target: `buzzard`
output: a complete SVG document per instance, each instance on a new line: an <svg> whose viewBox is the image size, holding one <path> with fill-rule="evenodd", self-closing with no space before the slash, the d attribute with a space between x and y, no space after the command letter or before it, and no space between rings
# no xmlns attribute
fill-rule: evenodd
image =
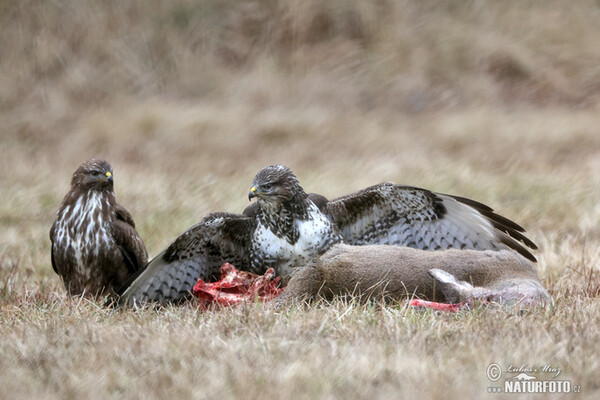
<svg viewBox="0 0 600 400"><path fill-rule="evenodd" d="M50 231L50 239L52 243L51 258L53 269L62 279L69 295L100 295L117 293L132 275L147 264L147 253L142 240L136 231L134 221L130 213L116 202L113 187L113 175L111 166L104 160L92 159L81 164L72 176L71 189L65 196L57 213L57 218Z"/></svg>
<svg viewBox="0 0 600 400"><path fill-rule="evenodd" d="M491 208L470 199L437 193L415 187L382 183L331 201L320 195L305 193L291 169L280 165L270 165L258 172L251 185L249 197L258 199L240 215L220 212L210 214L181 235L153 260L122 295L121 302L131 304L136 302L153 301L161 303L185 298L198 279L218 279L221 265L227 261L243 270L261 274L272 266L284 280L288 280L297 270L339 242L355 245L384 244L434 250L451 248L485 250L513 249L530 260L536 260L525 247L536 248L535 244L523 235L524 229L515 223L493 212Z"/></svg>

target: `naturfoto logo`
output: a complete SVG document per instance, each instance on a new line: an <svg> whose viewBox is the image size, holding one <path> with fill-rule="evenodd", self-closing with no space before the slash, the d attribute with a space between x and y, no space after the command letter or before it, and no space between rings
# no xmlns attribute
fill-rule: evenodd
<svg viewBox="0 0 600 400"><path fill-rule="evenodd" d="M506 375L502 386L488 386L488 393L577 393L581 392L581 385L572 385L569 380L559 380L555 379L564 371L561 367L548 364L535 365L523 364L518 366L511 363L504 371L498 363L492 363L487 367L486 374L489 380L493 382L499 382L504 372Z"/></svg>

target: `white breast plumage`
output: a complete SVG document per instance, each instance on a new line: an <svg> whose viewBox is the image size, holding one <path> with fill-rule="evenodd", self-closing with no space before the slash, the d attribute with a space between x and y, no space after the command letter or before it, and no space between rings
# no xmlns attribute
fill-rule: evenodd
<svg viewBox="0 0 600 400"><path fill-rule="evenodd" d="M327 249L334 241L334 231L330 221L318 209L315 205L311 204L309 208L309 218L305 220L296 220L296 226L300 237L294 244L290 243L284 238L278 237L266 226L259 223L254 233L254 250L259 256L258 262L262 262L270 266L275 266L279 275L290 278L294 273L296 268L305 266L309 261Z"/></svg>
<svg viewBox="0 0 600 400"><path fill-rule="evenodd" d="M97 258L99 250L99 243L108 244L113 241L111 236L108 233L108 221L103 221L103 212L94 212L109 204L102 204L102 196L98 193L92 193L86 202L82 196L77 200L71 209L69 205L59 212L59 222L57 228L56 240L54 245L65 249L73 255L73 260L80 271L87 270L85 260L91 255Z"/></svg>

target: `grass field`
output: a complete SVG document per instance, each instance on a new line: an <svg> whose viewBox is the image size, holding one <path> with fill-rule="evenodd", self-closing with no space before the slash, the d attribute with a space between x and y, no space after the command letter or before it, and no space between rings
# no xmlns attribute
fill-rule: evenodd
<svg viewBox="0 0 600 400"><path fill-rule="evenodd" d="M597 2L323 1L33 1L0 1L0 338L0 398L235 398L266 399L295 398L518 398L513 394L488 394L486 370L491 363L509 367L549 365L563 369L557 378L582 387L572 398L592 399L600 397L600 8ZM210 211L240 212L248 204L247 193L254 174L265 165L281 162L294 170L306 190L333 198L387 180L477 199L524 226L540 248L536 253L538 275L555 299L555 306L523 315L497 310L478 309L451 315L415 312L396 305L361 305L339 301L276 311L257 305L199 313L192 304L158 310L122 311L103 308L102 303L68 297L51 267L48 232L75 167L90 157L106 158L114 167L116 199L131 211L151 256Z"/></svg>

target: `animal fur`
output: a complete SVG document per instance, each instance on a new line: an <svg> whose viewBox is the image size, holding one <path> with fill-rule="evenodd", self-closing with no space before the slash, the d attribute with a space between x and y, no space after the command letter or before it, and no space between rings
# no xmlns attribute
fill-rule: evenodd
<svg viewBox="0 0 600 400"><path fill-rule="evenodd" d="M330 299L334 296L347 295L361 296L361 298L397 300L413 297L435 301L460 302L478 299L508 304L520 302L530 304L545 303L548 299L548 294L541 284L532 263L513 251L485 251L465 250L425 251L405 247L381 245L353 246L338 244L294 276L278 300L279 304L320 296Z"/></svg>

